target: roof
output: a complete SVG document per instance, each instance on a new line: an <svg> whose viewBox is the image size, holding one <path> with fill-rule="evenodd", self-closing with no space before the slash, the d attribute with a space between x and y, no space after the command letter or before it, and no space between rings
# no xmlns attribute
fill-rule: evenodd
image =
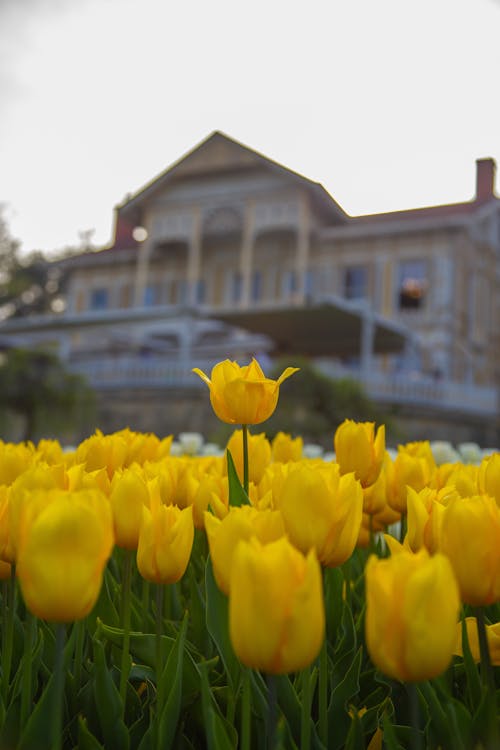
<svg viewBox="0 0 500 750"><path fill-rule="evenodd" d="M175 178L220 172L228 172L254 167L265 167L281 174L309 191L325 211L338 221L348 219L347 214L320 183L314 181L286 167L219 131L215 131L134 194L126 199L118 208L120 214L129 212L141 204L152 195L166 186Z"/></svg>
<svg viewBox="0 0 500 750"><path fill-rule="evenodd" d="M280 306L260 307L252 309L230 310L209 313L210 317L253 333L264 333L274 342L273 354L297 354L313 356L355 356L360 354L364 310L344 300L335 298L327 302L302 306ZM377 315L369 313L374 323L374 335L373 350L376 354L401 352L410 334L404 327Z"/></svg>

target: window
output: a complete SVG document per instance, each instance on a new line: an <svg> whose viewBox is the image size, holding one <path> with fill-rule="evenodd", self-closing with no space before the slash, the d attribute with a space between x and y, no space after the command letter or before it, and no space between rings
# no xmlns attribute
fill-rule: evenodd
<svg viewBox="0 0 500 750"><path fill-rule="evenodd" d="M203 279L199 279L196 283L196 303L200 304L204 304L206 301L206 284Z"/></svg>
<svg viewBox="0 0 500 750"><path fill-rule="evenodd" d="M144 293L143 304L148 307L153 306L156 302L156 285L150 284L145 288Z"/></svg>
<svg viewBox="0 0 500 750"><path fill-rule="evenodd" d="M231 302L239 302L241 298L242 294L242 277L240 272L236 271L232 273L231 282Z"/></svg>
<svg viewBox="0 0 500 750"><path fill-rule="evenodd" d="M425 300L428 288L427 269L426 261L420 260L413 261L402 261L399 265L398 288L398 301L399 309L405 310L406 309L411 310L422 309L425 304Z"/></svg>
<svg viewBox="0 0 500 750"><path fill-rule="evenodd" d="M347 299L367 299L368 283L367 267L361 265L344 268L343 296Z"/></svg>
<svg viewBox="0 0 500 750"><path fill-rule="evenodd" d="M261 299L262 295L262 275L260 271L257 270L253 272L251 290L251 299L253 303Z"/></svg>
<svg viewBox="0 0 500 750"><path fill-rule="evenodd" d="M90 295L90 310L103 310L108 308L108 290L104 288L92 289Z"/></svg>
<svg viewBox="0 0 500 750"><path fill-rule="evenodd" d="M296 274L294 270L286 270L283 272L281 288L282 293L282 297L286 298L290 297L296 293L297 289L297 278Z"/></svg>

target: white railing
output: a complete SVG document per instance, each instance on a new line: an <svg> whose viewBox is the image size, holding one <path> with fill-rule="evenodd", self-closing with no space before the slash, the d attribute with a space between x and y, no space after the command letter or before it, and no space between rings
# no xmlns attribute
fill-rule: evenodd
<svg viewBox="0 0 500 750"><path fill-rule="evenodd" d="M376 373L365 375L356 370L324 362L319 366L323 372L333 378L350 378L359 382L373 401L419 407L429 407L440 410L491 416L499 412L499 393L494 387L483 387L443 380L434 380L401 375L393 376ZM109 358L92 362L72 363L71 369L86 376L92 386L99 388L136 387L203 387L201 379L191 371L193 367L198 367L209 375L217 359L169 359L146 355L141 358L121 357L114 360Z"/></svg>

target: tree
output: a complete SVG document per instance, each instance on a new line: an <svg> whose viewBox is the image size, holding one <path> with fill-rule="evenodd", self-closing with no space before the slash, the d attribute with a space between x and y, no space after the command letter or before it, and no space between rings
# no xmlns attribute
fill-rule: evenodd
<svg viewBox="0 0 500 750"><path fill-rule="evenodd" d="M362 386L353 379L345 378L335 380L321 373L309 360L294 358L292 365L300 367L300 372L284 384L280 391L278 408L272 418L263 425L268 436L272 437L280 430L293 434L300 434L305 440L320 443L326 448L332 449L332 437L337 427L346 419L352 419L356 421L371 421L391 427L388 418L366 394ZM291 363L289 359L277 362L271 377L275 376Z"/></svg>
<svg viewBox="0 0 500 750"><path fill-rule="evenodd" d="M88 421L93 414L94 396L93 392L81 376L68 372L57 356L49 352L38 350L31 350L13 348L4 352L0 366L0 408L6 411L14 412L22 417L24 422L24 431L23 438L27 440L46 435L55 430L73 427L84 420Z"/></svg>

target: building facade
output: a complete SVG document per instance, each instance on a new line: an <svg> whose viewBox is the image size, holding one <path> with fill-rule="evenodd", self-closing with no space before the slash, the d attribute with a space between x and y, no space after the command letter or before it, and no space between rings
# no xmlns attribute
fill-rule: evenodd
<svg viewBox="0 0 500 750"><path fill-rule="evenodd" d="M209 368L221 358L245 359L254 354L271 359L275 354L310 354L332 376L348 374L362 381L372 398L415 414L434 414L443 425L448 417L472 423L489 436L497 433L500 372L500 200L494 195L495 165L492 159L477 160L476 197L469 202L360 217L348 216L325 189L217 131L116 209L114 240L109 248L76 256L61 262L69 278L64 311L50 316L4 321L0 333L29 344L54 347L72 368L83 373L110 401L130 400L130 394L149 391L168 398L193 404L199 384L190 371L194 365ZM186 426L202 428L195 417L186 420L188 405L180 417ZM311 348L315 331L321 331L321 339Z"/></svg>

